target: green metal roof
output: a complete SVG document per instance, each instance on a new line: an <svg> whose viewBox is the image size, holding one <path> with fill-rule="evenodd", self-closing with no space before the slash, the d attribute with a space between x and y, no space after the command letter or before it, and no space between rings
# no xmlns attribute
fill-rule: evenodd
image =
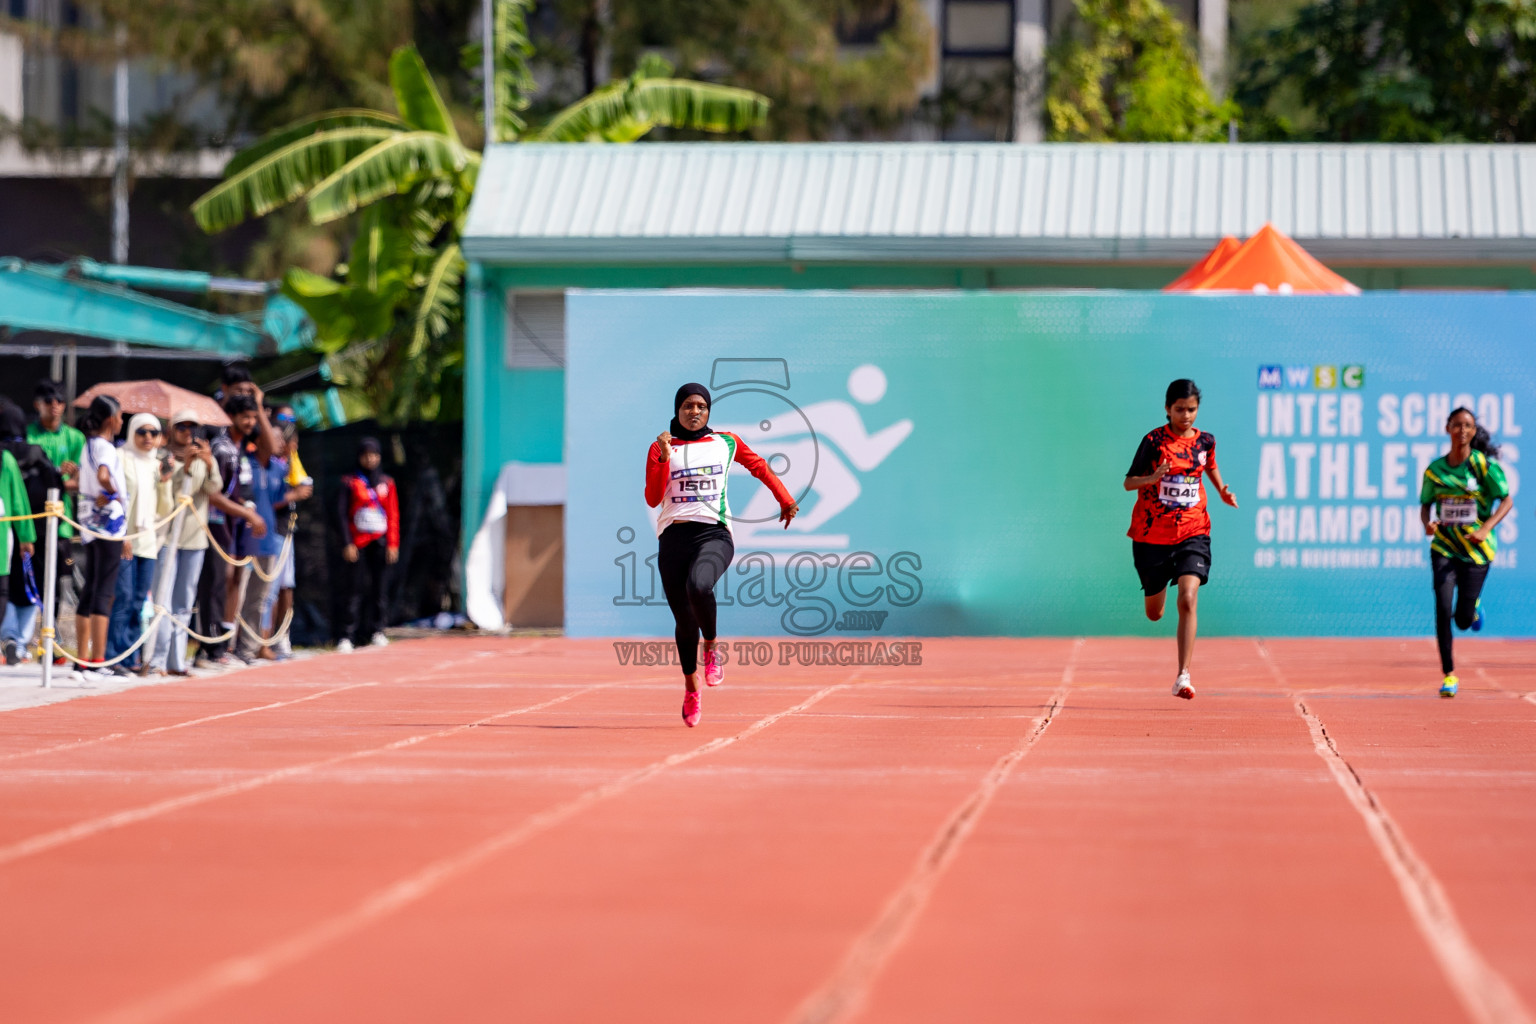
<svg viewBox="0 0 1536 1024"><path fill-rule="evenodd" d="M218 315L132 290L126 284L163 290L205 292L217 284L230 291L232 285L251 283L222 281L200 273L100 264L85 259L63 264L39 264L8 258L0 260L0 325L15 330L48 331L232 357L276 354L303 349L313 336L313 326L300 308L282 295L270 295L262 312L250 316ZM252 293L260 286L238 289Z"/></svg>
<svg viewBox="0 0 1536 1024"><path fill-rule="evenodd" d="M486 156L466 227L464 249L469 259L505 265L811 262L1181 262L1201 256L1222 234L1246 236L1269 220L1324 260L1395 263L1536 261L1536 145L1006 144L830 144L664 143L660 144L511 144L492 147Z"/></svg>

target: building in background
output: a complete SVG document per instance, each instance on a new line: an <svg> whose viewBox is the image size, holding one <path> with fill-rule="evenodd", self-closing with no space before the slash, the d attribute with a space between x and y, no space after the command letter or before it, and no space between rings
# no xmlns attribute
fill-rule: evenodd
<svg viewBox="0 0 1536 1024"><path fill-rule="evenodd" d="M114 141L119 75L116 61L77 59L45 40L47 33L96 28L88 11L70 0L0 0L9 19L30 23L32 37L0 31L0 255L47 261L79 256L111 260L113 231L112 177L119 163ZM197 144L219 131L227 120L214 94L189 75L143 59L125 61L126 103L123 113L131 146L127 216L128 262L167 267L208 267L221 261L220 247L194 229L186 211L192 200L220 176L231 150Z"/></svg>
<svg viewBox="0 0 1536 1024"><path fill-rule="evenodd" d="M1053 33L1072 12L1072 0L925 0L925 6L935 27L938 72L928 92L935 101L945 97L965 113L936 133L940 139L959 141L997 140L1027 143L1044 141L1045 55ZM1229 22L1227 0L1165 0L1165 4L1188 23L1208 82L1219 92L1224 83Z"/></svg>

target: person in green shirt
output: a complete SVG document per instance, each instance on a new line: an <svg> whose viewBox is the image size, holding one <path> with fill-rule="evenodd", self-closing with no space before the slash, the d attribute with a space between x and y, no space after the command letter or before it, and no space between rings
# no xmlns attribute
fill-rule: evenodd
<svg viewBox="0 0 1536 1024"><path fill-rule="evenodd" d="M1431 557L1436 605L1436 634L1444 678L1439 695L1444 698L1455 697L1458 686L1452 653L1452 622L1461 629L1480 630L1484 623L1479 597L1496 552L1495 529L1514 507L1504 472L1496 461L1499 450L1468 408L1456 408L1448 418L1447 429L1452 450L1426 467L1421 488L1421 520L1431 541Z"/></svg>
<svg viewBox="0 0 1536 1024"><path fill-rule="evenodd" d="M38 384L34 394L34 405L38 414L38 420L29 424L26 433L27 441L42 448L49 458L64 476L66 493L64 497L66 514L74 518L74 495L77 491L79 465L85 442L85 436L81 431L63 422L66 405L64 389L59 382L45 379ZM74 529L66 522L60 522L59 533L61 538L74 537Z"/></svg>
<svg viewBox="0 0 1536 1024"><path fill-rule="evenodd" d="M10 451L0 449L0 518L31 515L32 511L19 464ZM32 556L37 535L34 521L29 519L0 522L0 574L0 591L8 591L7 579L12 561L12 545L17 544L24 555Z"/></svg>

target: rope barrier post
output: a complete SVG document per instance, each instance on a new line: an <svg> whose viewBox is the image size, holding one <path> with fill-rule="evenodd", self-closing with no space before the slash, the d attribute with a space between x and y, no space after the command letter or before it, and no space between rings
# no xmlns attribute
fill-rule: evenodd
<svg viewBox="0 0 1536 1024"><path fill-rule="evenodd" d="M185 513L192 504L192 478L188 471L171 523L165 550L157 552L158 559L153 587L154 593L153 603L157 610L167 609L167 617L172 619L169 643L178 642L174 615L169 613L171 602L171 592L179 566L178 559L180 534ZM142 675L148 675L158 642L158 635L147 646L148 656L142 659ZM154 629L157 634L161 626L161 618L156 616ZM185 648L185 637L181 641Z"/></svg>
<svg viewBox="0 0 1536 1024"><path fill-rule="evenodd" d="M53 512L56 507L62 512L60 489L52 488L47 491L46 506L49 513L46 522L44 589L43 595L42 654L42 687L47 688L51 687L54 657L56 606L57 598L59 514Z"/></svg>

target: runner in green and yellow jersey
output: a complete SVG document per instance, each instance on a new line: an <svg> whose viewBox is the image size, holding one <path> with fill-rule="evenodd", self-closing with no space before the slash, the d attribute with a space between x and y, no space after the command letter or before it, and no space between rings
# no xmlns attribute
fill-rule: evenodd
<svg viewBox="0 0 1536 1024"><path fill-rule="evenodd" d="M1430 464L1424 474L1421 490L1421 519L1430 538L1436 608L1436 633L1444 677L1439 696L1453 698L1459 688L1452 653L1452 622L1461 629L1481 630L1484 622L1479 597L1496 552L1495 528L1514 507L1504 472L1496 461L1499 450L1470 409L1457 407L1448 418L1447 431L1451 439L1451 452Z"/></svg>

